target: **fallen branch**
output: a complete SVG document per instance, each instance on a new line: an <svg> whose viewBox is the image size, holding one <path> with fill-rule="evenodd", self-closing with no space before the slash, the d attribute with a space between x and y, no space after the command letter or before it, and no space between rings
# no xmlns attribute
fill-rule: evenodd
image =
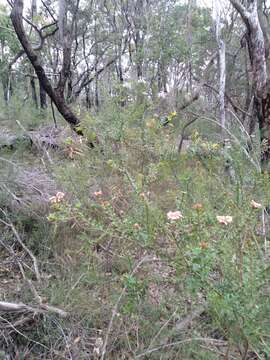
<svg viewBox="0 0 270 360"><path fill-rule="evenodd" d="M28 312L36 314L44 314L48 312L55 313L61 317L65 319L68 315L69 314L65 311L56 307L45 304L40 304L39 307L35 307L22 303L15 303L0 301L0 312L13 312L11 313L18 312L16 313L24 312L22 313Z"/></svg>
<svg viewBox="0 0 270 360"><path fill-rule="evenodd" d="M67 317L68 313L56 307L43 303L43 301L41 297L37 292L31 280L27 279L27 282L32 292L35 299L39 305L40 309L49 312L55 313L59 315L61 317Z"/></svg>
<svg viewBox="0 0 270 360"><path fill-rule="evenodd" d="M8 302L0 301L0 311L5 312L26 312L24 311L36 312L36 309L23 303L12 303Z"/></svg>

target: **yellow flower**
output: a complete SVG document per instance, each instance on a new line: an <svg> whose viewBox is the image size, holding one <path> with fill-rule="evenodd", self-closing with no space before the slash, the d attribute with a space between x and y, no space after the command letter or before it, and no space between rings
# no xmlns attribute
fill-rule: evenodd
<svg viewBox="0 0 270 360"><path fill-rule="evenodd" d="M108 159L110 160L107 160L107 165L112 166L113 166L114 162L112 159Z"/></svg>
<svg viewBox="0 0 270 360"><path fill-rule="evenodd" d="M212 144L212 149L214 150L218 150L220 148L220 144L216 143Z"/></svg>
<svg viewBox="0 0 270 360"><path fill-rule="evenodd" d="M194 130L191 136L192 141L196 142L197 141L199 140L200 136L199 132L196 130Z"/></svg>

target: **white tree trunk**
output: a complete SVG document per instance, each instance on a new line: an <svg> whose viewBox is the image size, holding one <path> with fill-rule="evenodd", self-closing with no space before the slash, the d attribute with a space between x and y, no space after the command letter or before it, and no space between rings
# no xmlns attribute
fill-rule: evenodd
<svg viewBox="0 0 270 360"><path fill-rule="evenodd" d="M215 30L215 35L218 47L218 55L219 77L219 107L220 123L223 130L226 126L226 120L225 101L225 97L226 75L226 48L225 43L222 39L221 34L221 6L219 0L213 0L213 19Z"/></svg>
<svg viewBox="0 0 270 360"><path fill-rule="evenodd" d="M66 24L66 17L67 7L66 0L59 0L58 3L58 18L59 34L61 43L63 44L64 40Z"/></svg>
<svg viewBox="0 0 270 360"><path fill-rule="evenodd" d="M263 98L266 96L265 91L268 92L267 79L268 81L267 65L267 61L265 51L265 42L263 33L258 14L257 0L250 0L249 4L247 8L242 5L238 0L229 0L241 16L244 23L248 32L249 40L249 51L251 59L252 71L253 75L253 79L256 89L257 95Z"/></svg>
<svg viewBox="0 0 270 360"><path fill-rule="evenodd" d="M225 48L226 50L225 44L223 40L220 40L219 47L219 92L220 112L220 120L222 128L223 129L225 128L226 124L225 100L225 96L226 76L226 63Z"/></svg>

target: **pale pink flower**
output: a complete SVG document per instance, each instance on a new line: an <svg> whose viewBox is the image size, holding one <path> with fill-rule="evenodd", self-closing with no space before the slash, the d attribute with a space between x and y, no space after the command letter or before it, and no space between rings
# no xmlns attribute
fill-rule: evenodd
<svg viewBox="0 0 270 360"><path fill-rule="evenodd" d="M58 192L56 193L56 197L58 201L58 202L62 201L65 196L66 195L62 192Z"/></svg>
<svg viewBox="0 0 270 360"><path fill-rule="evenodd" d="M103 193L100 189L100 191L97 191L92 194L96 197L99 197L103 195Z"/></svg>
<svg viewBox="0 0 270 360"><path fill-rule="evenodd" d="M169 211L167 214L167 218L170 220L179 220L183 218L183 216L181 212L179 211Z"/></svg>
<svg viewBox="0 0 270 360"><path fill-rule="evenodd" d="M139 194L140 197L145 200L150 196L150 192L148 191L147 193L143 192Z"/></svg>
<svg viewBox="0 0 270 360"><path fill-rule="evenodd" d="M262 208L262 204L258 203L253 200L252 199L251 203L250 203L252 208L255 209L261 209Z"/></svg>
<svg viewBox="0 0 270 360"><path fill-rule="evenodd" d="M55 203L59 203L64 199L65 195L63 192L57 192L56 195L49 198L50 203L55 204Z"/></svg>
<svg viewBox="0 0 270 360"><path fill-rule="evenodd" d="M49 202L52 203L52 204L57 202L56 196L53 196L49 198Z"/></svg>
<svg viewBox="0 0 270 360"><path fill-rule="evenodd" d="M216 216L217 221L221 224L226 225L230 224L231 222L232 224L233 218L232 216Z"/></svg>

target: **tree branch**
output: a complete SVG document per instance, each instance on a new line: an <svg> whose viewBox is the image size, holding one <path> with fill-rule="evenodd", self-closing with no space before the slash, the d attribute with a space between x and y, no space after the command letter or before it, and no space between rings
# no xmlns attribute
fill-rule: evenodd
<svg viewBox="0 0 270 360"><path fill-rule="evenodd" d="M60 87L60 91L54 90L45 72L40 59L37 53L35 52L28 39L25 32L22 20L22 16L24 3L23 0L15 0L13 8L10 15L13 26L16 32L18 38L27 56L35 70L36 73L43 88L56 106L58 110L65 120L71 125L72 129L80 135L82 135L82 131L76 128L79 125L80 121L77 117L66 104Z"/></svg>

